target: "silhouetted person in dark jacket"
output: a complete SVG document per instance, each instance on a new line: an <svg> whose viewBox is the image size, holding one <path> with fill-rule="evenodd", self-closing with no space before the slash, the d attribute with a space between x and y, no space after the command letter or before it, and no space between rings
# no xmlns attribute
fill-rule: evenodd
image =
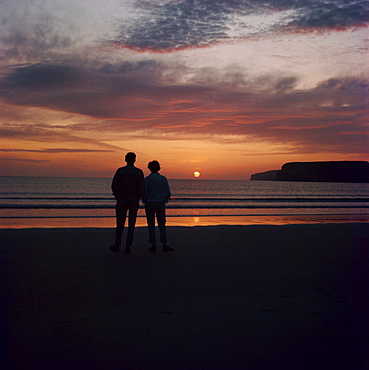
<svg viewBox="0 0 369 370"><path fill-rule="evenodd" d="M126 241L125 252L130 254L134 235L134 231L139 205L139 201L144 194L144 176L142 170L134 166L136 159L136 154L132 152L126 153L125 160L127 165L118 169L115 174L111 186L113 194L116 199L116 223L115 244L109 248L116 253L121 245L122 236L125 224L128 211L128 231Z"/></svg>

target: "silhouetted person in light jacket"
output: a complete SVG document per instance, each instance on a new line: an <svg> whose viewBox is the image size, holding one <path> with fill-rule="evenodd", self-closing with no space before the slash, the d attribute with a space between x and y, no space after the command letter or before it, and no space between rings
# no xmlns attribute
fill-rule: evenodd
<svg viewBox="0 0 369 370"><path fill-rule="evenodd" d="M170 251L174 250L167 245L166 225L166 215L165 204L169 201L171 194L168 182L165 176L158 173L161 168L158 161L155 160L148 163L148 167L151 172L151 174L145 178L145 192L143 197L143 201L145 205L145 209L148 227L150 248L149 251L156 251L155 219L156 216L160 233L160 240L163 245L163 251Z"/></svg>
<svg viewBox="0 0 369 370"><path fill-rule="evenodd" d="M132 152L126 153L125 160L127 165L118 169L114 176L111 187L113 194L116 199L116 223L115 244L109 248L116 253L121 245L122 236L125 224L128 211L128 231L126 241L125 252L130 254L133 241L135 224L139 207L139 201L144 194L144 176L142 170L134 166L136 159L136 154Z"/></svg>

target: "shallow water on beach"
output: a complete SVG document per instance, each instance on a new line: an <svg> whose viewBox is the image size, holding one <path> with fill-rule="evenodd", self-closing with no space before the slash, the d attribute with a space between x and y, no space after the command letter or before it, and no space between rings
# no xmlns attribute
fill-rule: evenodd
<svg viewBox="0 0 369 370"><path fill-rule="evenodd" d="M321 222L367 222L369 218L369 184L357 183L273 182L269 181L211 180L192 179L194 180L169 180L173 197L167 206L168 225L185 226L227 224L231 225L304 223ZM114 227L114 208L115 202L110 189L111 179L101 178L57 178L35 177L0 177L0 219L2 228L45 227ZM142 204L136 226L146 226Z"/></svg>

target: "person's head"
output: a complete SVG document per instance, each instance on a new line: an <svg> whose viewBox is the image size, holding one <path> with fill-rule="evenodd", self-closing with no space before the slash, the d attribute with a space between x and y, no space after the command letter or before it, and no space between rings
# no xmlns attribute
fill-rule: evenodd
<svg viewBox="0 0 369 370"><path fill-rule="evenodd" d="M148 163L148 168L152 173L156 173L161 170L160 164L157 160L154 160Z"/></svg>
<svg viewBox="0 0 369 370"><path fill-rule="evenodd" d="M135 163L136 159L136 154L132 152L128 152L125 156L125 162L126 160L127 164L131 164L131 165Z"/></svg>

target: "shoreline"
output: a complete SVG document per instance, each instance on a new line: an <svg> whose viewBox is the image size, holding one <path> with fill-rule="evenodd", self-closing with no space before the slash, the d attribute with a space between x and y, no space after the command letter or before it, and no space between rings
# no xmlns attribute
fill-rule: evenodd
<svg viewBox="0 0 369 370"><path fill-rule="evenodd" d="M319 215L278 215L270 214L268 215L252 215L232 216L228 215L216 216L167 216L167 226L204 226L227 225L235 226L238 225L277 225L300 224L333 223L369 223L369 215L365 214L361 214L349 215L345 214ZM43 228L82 228L86 227L91 228L115 228L115 216L107 217L85 217L71 218L67 217L63 218L59 217L47 218L0 218L0 229ZM137 217L136 227L146 227L147 225L145 216Z"/></svg>
<svg viewBox="0 0 369 370"><path fill-rule="evenodd" d="M108 247L114 236L113 228L1 229L0 264L2 310L4 314L3 329L4 350L1 360L4 369L47 368L59 369L87 367L97 369L192 369L223 369L230 366L234 369L277 370L284 368L365 369L368 364L368 301L367 296L369 255L368 250L369 225L365 223L328 224L168 227L168 243L176 249L172 252L148 252L147 228L137 227L131 254L109 252Z"/></svg>

